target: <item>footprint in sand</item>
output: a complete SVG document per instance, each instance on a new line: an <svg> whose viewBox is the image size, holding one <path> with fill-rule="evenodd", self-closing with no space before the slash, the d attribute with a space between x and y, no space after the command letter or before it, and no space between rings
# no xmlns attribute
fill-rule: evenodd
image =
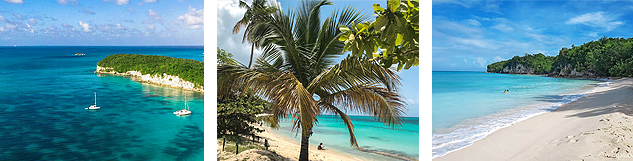
<svg viewBox="0 0 633 161"><path fill-rule="evenodd" d="M579 135L582 136L587 135L591 135L595 133L592 132L583 132Z"/></svg>

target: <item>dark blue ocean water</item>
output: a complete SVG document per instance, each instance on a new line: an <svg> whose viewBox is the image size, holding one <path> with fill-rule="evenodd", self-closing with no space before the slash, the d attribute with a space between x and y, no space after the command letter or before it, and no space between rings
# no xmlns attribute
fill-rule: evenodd
<svg viewBox="0 0 633 161"><path fill-rule="evenodd" d="M123 53L160 55L198 60L203 60L203 47L0 47L0 160L203 160L203 125L204 111L203 93L193 92L136 82L128 78L119 76L94 74L97 62L109 55ZM178 117L171 113L184 107L185 94L192 112L192 116ZM83 109L95 103L93 92L97 92L97 104L102 109L93 111ZM87 54L79 57L73 55L78 52Z"/></svg>

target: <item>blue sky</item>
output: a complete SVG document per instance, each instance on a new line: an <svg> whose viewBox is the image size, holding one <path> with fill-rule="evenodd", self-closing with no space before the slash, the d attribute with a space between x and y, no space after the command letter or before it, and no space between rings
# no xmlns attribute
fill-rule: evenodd
<svg viewBox="0 0 633 161"><path fill-rule="evenodd" d="M249 61L251 45L247 43L242 43L243 30L237 34L233 34L232 31L234 24L241 19L245 10L241 9L237 6L238 2L237 0L221 0L217 2L218 6L217 11L218 20L217 29L217 35L218 37L217 46L233 54L235 59L246 64ZM412 67L411 69L399 71L399 74L402 79L402 89L398 92L404 97L408 105L408 110L405 115L411 117L419 117L419 67ZM366 0L358 0L354 1L348 0L333 0L333 5L329 6L325 6L321 8L321 16L323 20L337 9L340 9L351 5L369 15L373 14L372 4L376 3L381 4L381 6L386 6L386 0L376 0L372 1ZM300 1L288 0L269 0L270 3L280 4L284 12L286 12L290 9L294 10L300 3ZM262 51L255 50L255 57L259 55ZM252 0L247 0L246 3L251 4ZM359 114L350 112L351 115L357 115ZM372 21L376 17L371 17Z"/></svg>
<svg viewBox="0 0 633 161"><path fill-rule="evenodd" d="M602 1L594 0L572 1L502 1L470 0L466 1L458 0L433 0L432 13L432 49L433 53L432 64L434 71L485 71L487 65L500 60L505 60L517 55L542 53L546 55L555 56L562 47L569 47L573 44L577 46L593 40L597 40L603 36L612 37L633 37L633 1L606 0Z"/></svg>
<svg viewBox="0 0 633 161"><path fill-rule="evenodd" d="M45 0L0 0L0 46L93 46L166 45L203 45L203 0Z"/></svg>

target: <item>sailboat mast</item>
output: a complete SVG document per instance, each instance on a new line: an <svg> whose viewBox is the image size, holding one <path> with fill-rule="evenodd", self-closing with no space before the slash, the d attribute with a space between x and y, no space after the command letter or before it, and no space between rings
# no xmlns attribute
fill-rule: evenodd
<svg viewBox="0 0 633 161"><path fill-rule="evenodd" d="M95 107L96 105L96 92L94 92L95 98Z"/></svg>

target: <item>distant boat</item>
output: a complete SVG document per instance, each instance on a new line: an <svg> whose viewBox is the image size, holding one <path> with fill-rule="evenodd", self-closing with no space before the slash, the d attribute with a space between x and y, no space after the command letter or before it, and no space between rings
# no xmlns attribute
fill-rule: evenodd
<svg viewBox="0 0 633 161"><path fill-rule="evenodd" d="M87 108L84 109L96 110L101 108L97 106L96 101L96 92L94 92L95 98L95 104L90 106Z"/></svg>
<svg viewBox="0 0 633 161"><path fill-rule="evenodd" d="M86 54L82 53L76 53L75 56L84 56Z"/></svg>
<svg viewBox="0 0 633 161"><path fill-rule="evenodd" d="M179 110L175 112L172 113L179 116L190 115L192 113L189 109L189 107L187 103L186 94L185 96L185 108L181 110Z"/></svg>

